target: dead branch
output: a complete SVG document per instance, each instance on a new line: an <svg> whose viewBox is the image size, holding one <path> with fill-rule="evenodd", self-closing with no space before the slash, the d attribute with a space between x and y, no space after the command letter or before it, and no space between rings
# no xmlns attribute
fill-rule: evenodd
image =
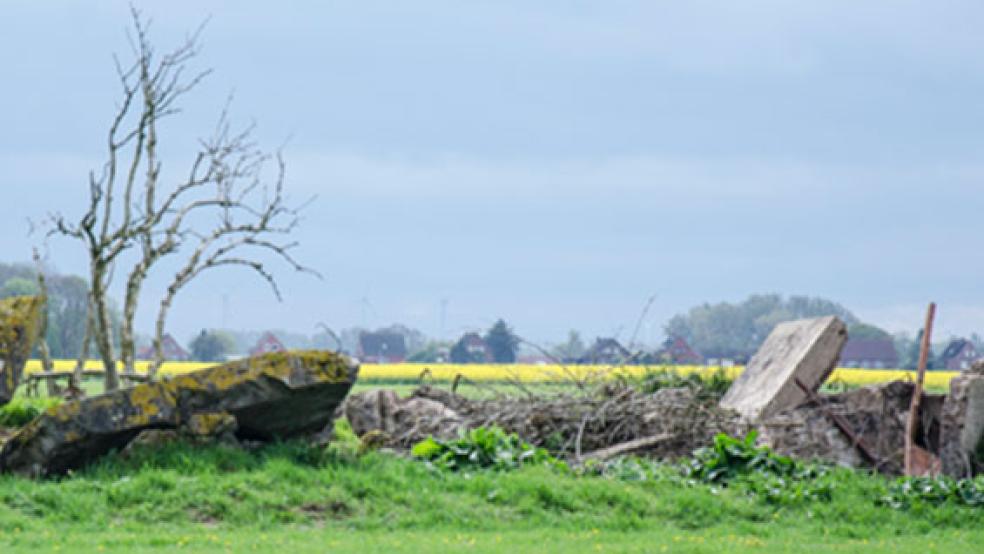
<svg viewBox="0 0 984 554"><path fill-rule="evenodd" d="M618 456L641 451L667 441L673 439L674 435L664 433L658 435L636 439L587 453L580 457L581 460L588 460L603 461Z"/></svg>

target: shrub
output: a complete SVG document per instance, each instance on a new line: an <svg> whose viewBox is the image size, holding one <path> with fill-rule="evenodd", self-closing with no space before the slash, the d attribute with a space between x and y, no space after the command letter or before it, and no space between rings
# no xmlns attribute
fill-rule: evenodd
<svg viewBox="0 0 984 554"><path fill-rule="evenodd" d="M458 439L444 441L431 437L415 444L410 452L413 456L425 460L435 468L451 471L473 469L511 470L526 465L551 465L556 467L565 466L562 462L550 455L545 449L532 446L514 433L508 434L497 426L476 428L460 434Z"/></svg>
<svg viewBox="0 0 984 554"><path fill-rule="evenodd" d="M906 509L917 503L923 503L937 505L949 503L972 507L984 507L984 478L955 480L948 477L940 477L903 477L889 485L887 493L880 499L879 503L898 509Z"/></svg>
<svg viewBox="0 0 984 554"><path fill-rule="evenodd" d="M638 388L644 392L652 393L664 388L672 388L689 387L694 389L701 395L716 398L722 397L731 385L732 381L723 370L718 370L711 373L705 374L695 372L684 375L670 369L649 370L639 379Z"/></svg>
<svg viewBox="0 0 984 554"><path fill-rule="evenodd" d="M0 427L22 427L36 418L43 413L46 409L59 403L59 399L42 399L30 400L22 398L16 398L0 408Z"/></svg>

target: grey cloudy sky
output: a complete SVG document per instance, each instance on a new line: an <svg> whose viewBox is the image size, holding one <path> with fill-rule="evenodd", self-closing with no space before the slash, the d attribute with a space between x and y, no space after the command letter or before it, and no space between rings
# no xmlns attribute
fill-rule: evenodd
<svg viewBox="0 0 984 554"><path fill-rule="evenodd" d="M272 2L207 0L192 2L137 2L154 20L153 39L164 50L210 15L198 64L216 70L164 131L165 171L183 172L194 137L207 133L224 98L234 90L233 116L258 122L258 136L273 148L285 141L290 193L298 201L317 193L300 232L300 257L326 275L323 281L279 271L287 297L281 304L250 274L216 274L189 288L176 305L171 326L182 338L203 327L282 328L311 333L319 320L335 327L402 322L436 335L441 327L441 300L447 299L446 334L487 325L501 315L522 334L538 340L559 339L571 327L593 336L632 326L647 297L658 294L644 334L653 341L667 317L703 301L737 300L756 292L823 295L892 330L916 328L927 300L940 302L941 335L984 330L984 299L981 294L984 181L984 5L976 2L590 1L544 2ZM37 237L26 237L27 218L40 219L50 210L76 215L85 199L85 174L101 164L103 138L118 95L110 54L126 52L127 3L5 1L0 8L0 204L0 251L5 261L26 260ZM49 254L61 272L85 271L78 245L55 240ZM146 328L167 270L152 279L140 318Z"/></svg>

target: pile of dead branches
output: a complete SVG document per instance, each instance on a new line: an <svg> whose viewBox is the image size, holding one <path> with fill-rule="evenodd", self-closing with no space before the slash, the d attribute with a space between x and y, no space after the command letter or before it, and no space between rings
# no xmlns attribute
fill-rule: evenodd
<svg viewBox="0 0 984 554"><path fill-rule="evenodd" d="M653 393L646 393L626 384L610 383L592 387L577 387L547 394L499 395L483 399L468 398L445 389L421 386L403 400L388 391L372 391L353 396L346 414L358 435L376 429L388 446L404 449L429 436L451 438L462 429L496 426L517 434L530 443L547 449L556 455L574 460L628 453L643 453L664 458L687 456L696 448L706 445L719 432L734 434L745 432L734 413L718 408L716 398L702 393L697 387L664 388Z"/></svg>

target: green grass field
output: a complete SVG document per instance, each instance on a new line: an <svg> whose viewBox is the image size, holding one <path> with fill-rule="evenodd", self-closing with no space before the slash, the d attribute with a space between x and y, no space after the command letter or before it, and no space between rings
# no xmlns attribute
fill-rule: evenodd
<svg viewBox="0 0 984 554"><path fill-rule="evenodd" d="M830 501L798 500L769 501L740 486L721 488L683 482L672 467L647 480L628 480L596 475L575 475L544 467L528 467L510 472L442 473L421 462L381 452L358 455L356 439L340 424L338 442L323 450L296 443L269 446L256 452L213 446L173 445L123 458L114 454L95 466L58 480L34 481L12 476L0 476L0 552L141 552L145 551L240 552L706 552L974 552L984 541L984 509L951 505L916 504L904 511L875 504L888 483L883 478L840 469L826 476L833 489Z"/></svg>
<svg viewBox="0 0 984 554"><path fill-rule="evenodd" d="M273 445L254 452L216 446L173 445L124 458L116 454L89 468L57 480L36 481L0 475L0 552L131 552L160 551L217 552L595 552L984 552L984 508L917 502L901 510L878 504L890 484L885 478L847 470L834 470L820 479L831 491L829 501L789 495L769 499L742 482L724 488L684 480L676 466L664 463L644 479L634 476L575 474L545 467L528 467L508 472L477 470L467 473L438 472L424 463L385 452L359 453L359 440L340 421L335 442L326 449L295 443ZM0 411L0 425L21 425L53 400L20 398ZM459 392L471 396L518 392L510 387L464 384ZM409 382L359 382L353 392L386 386L404 395L417 385ZM558 385L534 384L539 393L554 392Z"/></svg>

